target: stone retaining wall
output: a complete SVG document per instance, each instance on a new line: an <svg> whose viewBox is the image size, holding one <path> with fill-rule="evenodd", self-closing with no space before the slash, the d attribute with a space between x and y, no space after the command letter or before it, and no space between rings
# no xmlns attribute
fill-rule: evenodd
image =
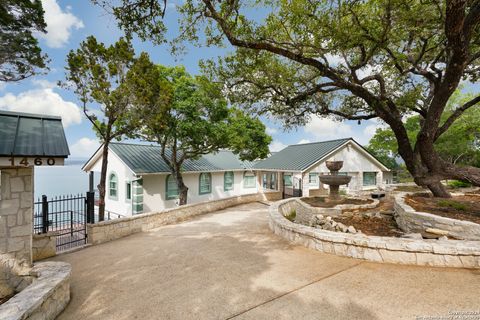
<svg viewBox="0 0 480 320"><path fill-rule="evenodd" d="M53 231L45 234L34 234L32 244L32 253L33 261L36 261L52 257L56 255L56 235Z"/></svg>
<svg viewBox="0 0 480 320"><path fill-rule="evenodd" d="M54 320L58 315L66 306L70 300L70 280L71 268L69 264L62 262L44 262L36 264L32 269L32 272L37 274L38 276L31 284L22 291L11 298L6 302L0 306L0 319L5 320Z"/></svg>
<svg viewBox="0 0 480 320"><path fill-rule="evenodd" d="M438 240L422 240L387 237L369 236L362 234L352 234L328 231L290 222L284 216L303 205L296 199L287 199L275 203L269 209L270 219L269 224L272 231L276 234L294 243L303 245L309 248L332 254L377 262L416 265L446 267L480 268L480 241Z"/></svg>
<svg viewBox="0 0 480 320"><path fill-rule="evenodd" d="M296 221L304 224L309 225L312 220L316 215L321 214L325 216L329 216L333 217L341 215L343 211L348 210L365 209L369 209L377 207L380 200L372 199L373 202L371 203L359 205L349 204L344 204L338 205L332 208L328 208L314 207L305 202L300 199L297 205L296 216Z"/></svg>
<svg viewBox="0 0 480 320"><path fill-rule="evenodd" d="M132 217L123 218L87 225L88 242L92 244L98 244L127 236L136 233L153 229L164 225L177 223L195 216L211 212L246 203L261 201L274 201L282 198L281 192L267 192L265 193L258 193L233 197L212 201L198 203L181 206L177 208L167 209L161 212L147 213L132 216Z"/></svg>
<svg viewBox="0 0 480 320"><path fill-rule="evenodd" d="M475 223L468 221L459 220L443 217L428 213L416 211L404 201L407 193L400 193L394 196L394 217L398 225L403 231L411 233L424 233L427 228L433 228L448 231L448 235L452 236L458 239L473 240L480 240L480 224Z"/></svg>
<svg viewBox="0 0 480 320"><path fill-rule="evenodd" d="M32 261L32 255L31 251L32 241L32 216L33 194L32 190L33 180L33 167L25 168L4 168L0 167L1 182L0 205L0 253L13 255L18 259L31 265Z"/></svg>

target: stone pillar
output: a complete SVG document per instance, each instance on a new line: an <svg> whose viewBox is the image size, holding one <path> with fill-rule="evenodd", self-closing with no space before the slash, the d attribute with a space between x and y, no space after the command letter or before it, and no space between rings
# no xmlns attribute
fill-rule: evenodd
<svg viewBox="0 0 480 320"><path fill-rule="evenodd" d="M33 206L33 166L26 168L0 168L1 182L0 217L0 254L9 254L21 261L25 261L30 266L32 262Z"/></svg>
<svg viewBox="0 0 480 320"><path fill-rule="evenodd" d="M309 197L309 172L302 174L302 187L301 185L302 191L302 196L305 197Z"/></svg>

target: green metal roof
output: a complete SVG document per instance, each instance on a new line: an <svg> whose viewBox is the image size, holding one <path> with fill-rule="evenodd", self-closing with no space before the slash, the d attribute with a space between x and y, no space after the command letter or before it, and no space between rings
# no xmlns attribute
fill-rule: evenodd
<svg viewBox="0 0 480 320"><path fill-rule="evenodd" d="M5 111L0 111L0 156L37 156L60 157L66 157L70 154L60 117Z"/></svg>
<svg viewBox="0 0 480 320"><path fill-rule="evenodd" d="M110 148L135 174L156 173L170 172L169 168L160 155L161 151L160 146L120 143L110 143ZM216 153L205 155L197 160L186 160L183 165L182 169L186 172L217 171L240 170L252 169L253 163L246 161L241 161L235 154L230 151L223 150ZM168 157L168 149L167 154Z"/></svg>
<svg viewBox="0 0 480 320"><path fill-rule="evenodd" d="M311 143L292 145L288 146L282 150L273 154L268 158L258 162L254 165L254 169L288 170L295 171L304 171L321 159L347 142L354 139L348 138Z"/></svg>

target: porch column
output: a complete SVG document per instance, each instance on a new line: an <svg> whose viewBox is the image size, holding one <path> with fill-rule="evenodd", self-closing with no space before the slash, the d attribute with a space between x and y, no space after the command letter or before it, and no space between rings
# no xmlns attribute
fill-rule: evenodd
<svg viewBox="0 0 480 320"><path fill-rule="evenodd" d="M33 201L33 167L19 168L0 168L1 182L0 215L0 253L9 254L21 261L25 261L30 266L32 263Z"/></svg>

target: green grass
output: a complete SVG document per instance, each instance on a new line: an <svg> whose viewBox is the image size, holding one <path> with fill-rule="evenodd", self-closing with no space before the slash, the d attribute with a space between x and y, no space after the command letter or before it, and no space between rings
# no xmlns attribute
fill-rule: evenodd
<svg viewBox="0 0 480 320"><path fill-rule="evenodd" d="M466 204L462 203L452 200L439 200L437 204L441 207L446 207L451 208L462 211L466 211L468 208L468 206Z"/></svg>
<svg viewBox="0 0 480 320"><path fill-rule="evenodd" d="M452 188L456 189L459 188L464 188L473 186L469 183L457 180L451 180L449 181L448 181L447 185Z"/></svg>
<svg viewBox="0 0 480 320"><path fill-rule="evenodd" d="M291 221L294 222L294 221L296 217L296 210L294 209L290 211L288 215L287 215L284 217Z"/></svg>

